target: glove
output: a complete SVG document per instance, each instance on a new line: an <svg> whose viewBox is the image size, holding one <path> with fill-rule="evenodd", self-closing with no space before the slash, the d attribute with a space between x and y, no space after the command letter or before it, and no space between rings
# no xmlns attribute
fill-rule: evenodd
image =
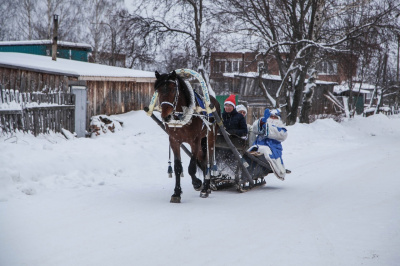
<svg viewBox="0 0 400 266"><path fill-rule="evenodd" d="M268 118L269 118L271 114L269 109L267 108L264 113L264 117L263 118L264 122L266 122Z"/></svg>

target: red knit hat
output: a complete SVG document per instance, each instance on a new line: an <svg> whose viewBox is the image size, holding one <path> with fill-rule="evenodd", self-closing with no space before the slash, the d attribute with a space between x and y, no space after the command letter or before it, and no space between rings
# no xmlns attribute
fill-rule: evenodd
<svg viewBox="0 0 400 266"><path fill-rule="evenodd" d="M224 104L229 104L233 106L234 108L236 107L236 103L235 96L236 95L232 94L225 100Z"/></svg>

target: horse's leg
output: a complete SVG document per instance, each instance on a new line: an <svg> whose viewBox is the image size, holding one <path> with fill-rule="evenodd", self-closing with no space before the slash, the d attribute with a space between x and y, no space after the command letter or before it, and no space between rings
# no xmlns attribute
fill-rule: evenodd
<svg viewBox="0 0 400 266"><path fill-rule="evenodd" d="M192 143L189 143L191 147L192 155L189 166L188 171L192 179L192 184L195 190L198 191L202 188L202 182L200 179L196 177L197 167L197 161L198 153L200 149L200 143L199 138L195 138Z"/></svg>
<svg viewBox="0 0 400 266"><path fill-rule="evenodd" d="M171 149L173 150L174 156L174 161L175 181L175 186L174 193L171 197L170 203L180 203L181 201L181 197L182 191L180 183L181 175L183 169L180 156L180 144L176 142L172 142L170 138Z"/></svg>
<svg viewBox="0 0 400 266"><path fill-rule="evenodd" d="M196 191L199 191L201 189L202 185L202 181L196 177L197 168L196 161L196 157L194 156L192 156L190 162L188 170L189 174L190 175L192 179L192 183L193 187Z"/></svg>
<svg viewBox="0 0 400 266"><path fill-rule="evenodd" d="M203 187L199 196L206 199L211 192L210 185L210 170L207 164L207 147L206 138L204 138L200 140L200 148L198 152L197 153L197 158L200 162L202 166L204 182L203 183Z"/></svg>

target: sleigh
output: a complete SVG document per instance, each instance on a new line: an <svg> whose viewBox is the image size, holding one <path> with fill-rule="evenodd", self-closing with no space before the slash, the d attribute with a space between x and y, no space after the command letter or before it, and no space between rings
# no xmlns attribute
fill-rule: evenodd
<svg viewBox="0 0 400 266"><path fill-rule="evenodd" d="M244 192L255 187L265 184L264 177L273 171L264 157L256 153L247 152L248 143L244 140L230 136L226 131L220 117L221 113L219 104L213 96L209 95L206 83L199 73L189 69L179 69L168 73L162 74L156 73L155 91L149 106L145 107L145 111L169 136L170 149L174 156L174 167L171 166L171 151L170 154L168 172L170 177L175 173L175 186L174 193L171 197L171 203L180 203L182 191L180 184L180 179L183 173L180 154L181 149L191 158L188 169L194 189L200 191L200 197L206 198L212 190L219 190L225 187L235 186L239 192ZM185 78L196 78L201 86L201 92L196 92ZM203 182L196 177L196 166L202 170L204 178ZM153 114L153 111L160 111L161 120ZM189 144L193 153L187 149L183 143ZM222 168L218 169L218 163Z"/></svg>
<svg viewBox="0 0 400 266"><path fill-rule="evenodd" d="M216 156L218 164L219 175L211 178L211 189L215 190L220 190L228 188L235 187L238 192L245 192L251 189L259 187L266 184L265 177L269 174L274 173L270 165L265 158L263 154L256 152L249 152L247 151L250 145L247 140L236 136L229 136L231 144L226 141L222 134L217 136L215 148L216 148ZM241 163L245 166L250 176L251 180L249 180L243 174ZM232 149L236 150L242 157L241 161L236 160L233 154Z"/></svg>

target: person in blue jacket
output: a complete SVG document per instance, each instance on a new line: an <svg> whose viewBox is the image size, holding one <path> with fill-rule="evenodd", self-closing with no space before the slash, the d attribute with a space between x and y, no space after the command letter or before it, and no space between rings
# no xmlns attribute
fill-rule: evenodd
<svg viewBox="0 0 400 266"><path fill-rule="evenodd" d="M223 123L226 131L231 135L235 135L241 137L246 137L247 133L247 126L245 117L241 114L237 112L235 108L236 106L235 96L236 95L232 94L225 100L224 105L224 110L222 114Z"/></svg>
<svg viewBox="0 0 400 266"><path fill-rule="evenodd" d="M272 109L274 110L265 109L264 116L254 122L252 130L257 135L256 139L253 144L247 151L257 151L263 154L270 165L272 169L275 174L279 179L284 180L286 174L286 170L283 162L282 155L283 148L281 142L287 139L287 129L283 124L281 120L281 113L279 109Z"/></svg>

